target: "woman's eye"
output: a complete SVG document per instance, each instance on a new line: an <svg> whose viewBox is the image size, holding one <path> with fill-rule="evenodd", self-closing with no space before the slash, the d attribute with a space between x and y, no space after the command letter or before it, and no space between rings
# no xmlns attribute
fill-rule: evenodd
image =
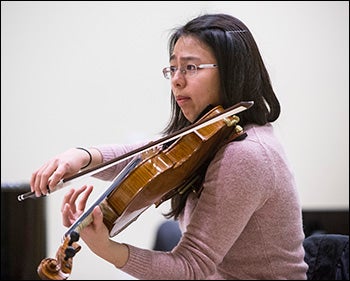
<svg viewBox="0 0 350 281"><path fill-rule="evenodd" d="M190 64L186 66L186 70L191 71L195 70L196 68L196 66L192 64Z"/></svg>

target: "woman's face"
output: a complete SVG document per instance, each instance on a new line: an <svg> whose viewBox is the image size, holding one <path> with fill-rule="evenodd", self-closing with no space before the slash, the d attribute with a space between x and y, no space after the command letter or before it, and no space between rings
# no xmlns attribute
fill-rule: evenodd
<svg viewBox="0 0 350 281"><path fill-rule="evenodd" d="M190 122L194 122L196 119L209 104L215 106L220 104L219 92L220 90L219 73L218 68L198 68L196 74L190 75L188 70L184 75L179 69L183 69L186 70L186 65L193 64L197 66L201 64L217 64L217 62L209 47L195 38L190 36L186 36L184 37L180 37L175 45L173 53L170 59L170 66L178 69L173 75L171 79L171 86L174 97L177 103L181 109L184 115Z"/></svg>

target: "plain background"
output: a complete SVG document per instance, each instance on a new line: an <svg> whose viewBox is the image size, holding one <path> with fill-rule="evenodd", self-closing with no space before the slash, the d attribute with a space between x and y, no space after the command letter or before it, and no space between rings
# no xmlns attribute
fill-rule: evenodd
<svg viewBox="0 0 350 281"><path fill-rule="evenodd" d="M349 209L349 200L349 3L345 1L266 1L252 2L228 1L162 1L158 2L116 1L78 1L61 2L49 1L1 1L1 182L28 182L32 172L54 155L71 147L97 144L155 139L168 121L170 108L169 82L163 78L161 69L168 64L167 41L171 28L181 25L194 17L207 12L222 12L231 14L242 20L254 35L270 74L273 85L282 105L282 115L274 125L288 155L296 177L303 209ZM70 279L133 279L91 253L81 240L82 249L74 259L73 270ZM163 219L161 213L169 207L166 202L157 209L152 206L132 225L113 239L147 248L152 247L157 226ZM38 200L47 200L47 209L48 255L54 257L65 231L61 224L60 207L65 189ZM94 181L89 178L81 183L96 184L93 197L98 196L109 183Z"/></svg>

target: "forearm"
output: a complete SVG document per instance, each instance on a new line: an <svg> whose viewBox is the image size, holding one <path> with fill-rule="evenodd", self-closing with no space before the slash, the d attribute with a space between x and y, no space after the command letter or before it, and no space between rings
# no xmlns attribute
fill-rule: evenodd
<svg viewBox="0 0 350 281"><path fill-rule="evenodd" d="M124 244L119 243L109 239L110 243L109 247L105 250L101 251L97 253L99 256L115 266L115 267L119 268L123 267L126 263L128 259L129 255L129 251L128 247Z"/></svg>

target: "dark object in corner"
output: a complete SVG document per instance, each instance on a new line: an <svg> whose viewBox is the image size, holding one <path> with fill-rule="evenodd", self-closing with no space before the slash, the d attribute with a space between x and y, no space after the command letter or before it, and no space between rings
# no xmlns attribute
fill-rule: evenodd
<svg viewBox="0 0 350 281"><path fill-rule="evenodd" d="M305 258L305 262L309 265L309 269L307 275L308 280L349 280L349 235L331 234L315 234L308 237L304 240Z"/></svg>

